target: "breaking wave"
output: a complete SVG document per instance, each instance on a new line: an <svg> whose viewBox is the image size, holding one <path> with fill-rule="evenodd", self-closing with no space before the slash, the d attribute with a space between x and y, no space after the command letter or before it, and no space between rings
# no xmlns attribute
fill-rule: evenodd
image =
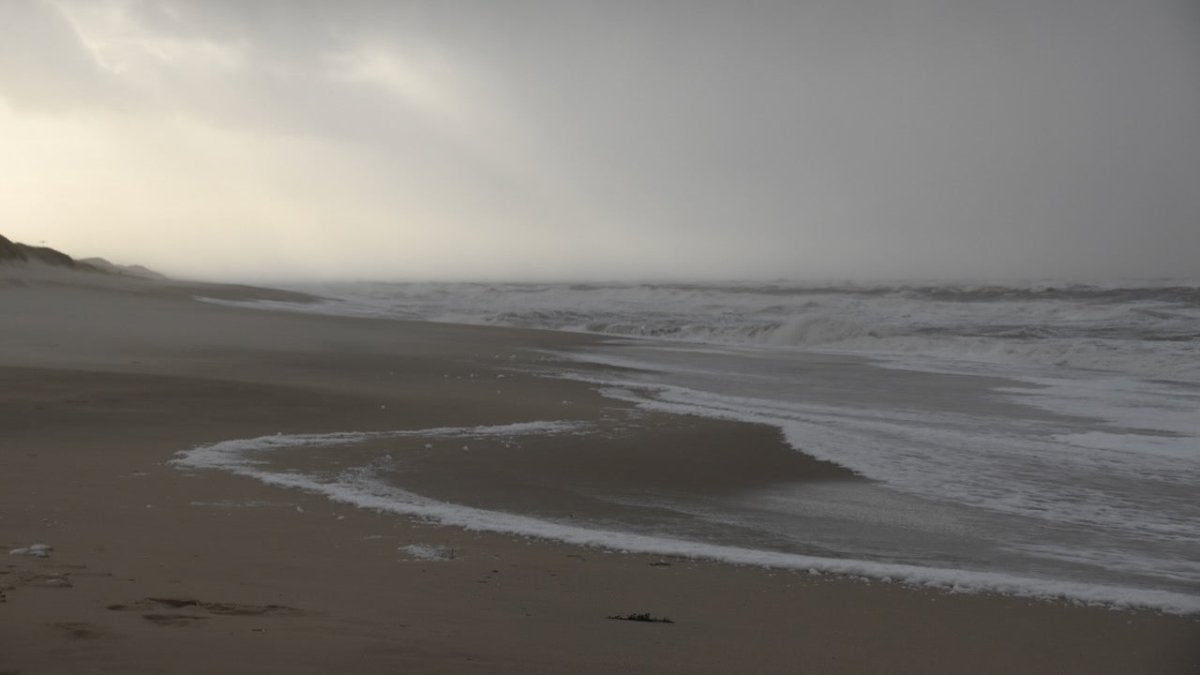
<svg viewBox="0 0 1200 675"><path fill-rule="evenodd" d="M257 303L275 308L400 319L523 327L756 348L828 350L883 357L918 357L976 362L1108 370L1136 376L1200 382L1200 284L1176 282L1099 285L1042 282L1020 285L937 284L807 285L788 283L678 284L371 283L322 284L297 287L328 299L311 305Z"/></svg>

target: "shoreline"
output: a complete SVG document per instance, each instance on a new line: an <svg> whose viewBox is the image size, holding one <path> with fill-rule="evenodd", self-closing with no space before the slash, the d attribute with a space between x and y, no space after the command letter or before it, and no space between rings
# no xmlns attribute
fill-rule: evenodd
<svg viewBox="0 0 1200 675"><path fill-rule="evenodd" d="M169 464L185 472L221 471L256 480L263 484L321 496L333 503L461 529L525 538L551 544L760 568L772 572L794 572L859 579L871 583L893 583L906 588L1030 599L1120 611L1146 611L1200 620L1200 598L1175 592L1025 577L1009 573L955 568L943 568L849 558L825 557L624 530L611 530L589 524L574 505L571 519L581 517L578 523L547 519L511 508L498 510L433 499L419 493L423 484L416 478L414 486L398 487L388 496L345 481L323 482L309 477L309 471L294 473L297 463L287 462L287 470L266 468L272 455L298 448L317 448L311 454L334 453L363 444L406 438L470 439L472 444L491 435L519 437L528 433L553 438L558 434L581 433L562 422L534 422L486 427L425 429L369 432L342 431L329 434L277 434L245 439L230 439L177 452ZM852 475L825 475L819 464L809 482L840 481L854 484L862 479Z"/></svg>
<svg viewBox="0 0 1200 675"><path fill-rule="evenodd" d="M865 671L974 672L1185 672L1197 664L1200 620L1139 611L1110 610L984 594L972 595L646 554L626 554L459 529L349 507L216 471L187 475L166 464L178 451L224 439L267 435L498 424L554 418L569 400L572 419L596 420L616 404L579 383L518 376L506 378L502 396L470 376L531 356L530 347L570 347L595 340L579 334L273 313L208 305L146 286L137 294L94 288L32 285L0 289L6 320L0 343L0 441L6 449L0 480L0 542L6 549L44 542L55 548L47 559L7 555L0 577L0 669L34 672L93 670L199 672L244 668L246 672L388 672L403 667L425 672L593 672ZM771 436L734 423L708 422L649 443L650 450L718 431L762 445ZM670 617L674 625L640 625L604 617L645 612ZM421 560L404 551L411 546L454 552L453 559Z"/></svg>

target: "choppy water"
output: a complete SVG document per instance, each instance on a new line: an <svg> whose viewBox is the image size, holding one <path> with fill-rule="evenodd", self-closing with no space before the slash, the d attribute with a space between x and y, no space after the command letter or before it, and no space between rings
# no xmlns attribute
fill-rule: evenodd
<svg viewBox="0 0 1200 675"><path fill-rule="evenodd" d="M306 311L596 332L623 337L585 352L554 355L562 364L546 374L589 381L609 396L649 409L773 425L797 449L852 469L871 482L815 485L787 481L721 499L684 495L612 494L613 504L671 517L607 521L603 527L556 522L554 512L463 517L451 522L628 548L692 554L1016 592L1150 605L1174 611L1200 611L1200 286L1180 282L1130 285L1029 284L1017 286L920 285L808 286L789 284L348 284L303 288L331 299ZM393 503L410 503L421 488L393 482ZM373 492L338 483L341 496Z"/></svg>
<svg viewBox="0 0 1200 675"><path fill-rule="evenodd" d="M1131 375L1200 382L1200 283L1171 282L1099 285L1036 283L1014 286L942 284L808 285L783 283L689 284L594 284L370 283L314 285L300 288L332 299L318 310L422 320L543 328L748 347L834 350L850 353L1016 365L1055 366L1110 370Z"/></svg>

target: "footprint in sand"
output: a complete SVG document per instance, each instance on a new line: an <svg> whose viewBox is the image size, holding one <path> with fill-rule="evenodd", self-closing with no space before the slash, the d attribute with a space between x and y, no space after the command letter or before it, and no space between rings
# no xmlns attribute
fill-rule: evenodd
<svg viewBox="0 0 1200 675"><path fill-rule="evenodd" d="M103 633L96 627L91 624L84 622L54 622L46 625L64 631L70 637L76 639L94 639L102 637Z"/></svg>
<svg viewBox="0 0 1200 675"><path fill-rule="evenodd" d="M195 622L205 620L212 617L193 613L165 613L161 610L180 610L203 611L210 615L231 616L293 616L303 614L301 610L291 607L273 604L261 605L234 603L208 602L187 598L174 598L150 597L128 604L109 605L107 609L115 611L143 611L142 618L162 626L181 627L190 625Z"/></svg>
<svg viewBox="0 0 1200 675"><path fill-rule="evenodd" d="M182 614L164 614L148 613L141 616L145 619L160 626L179 627L186 627L197 621L202 621L208 618L202 616Z"/></svg>

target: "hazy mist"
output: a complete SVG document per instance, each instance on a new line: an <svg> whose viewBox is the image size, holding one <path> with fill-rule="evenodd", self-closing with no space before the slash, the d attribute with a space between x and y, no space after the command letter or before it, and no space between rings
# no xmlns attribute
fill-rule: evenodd
<svg viewBox="0 0 1200 675"><path fill-rule="evenodd" d="M1200 276L1200 10L1195 2L1094 0L739 2L454 2L0 2L0 235L197 277L279 278L1052 277Z"/></svg>

